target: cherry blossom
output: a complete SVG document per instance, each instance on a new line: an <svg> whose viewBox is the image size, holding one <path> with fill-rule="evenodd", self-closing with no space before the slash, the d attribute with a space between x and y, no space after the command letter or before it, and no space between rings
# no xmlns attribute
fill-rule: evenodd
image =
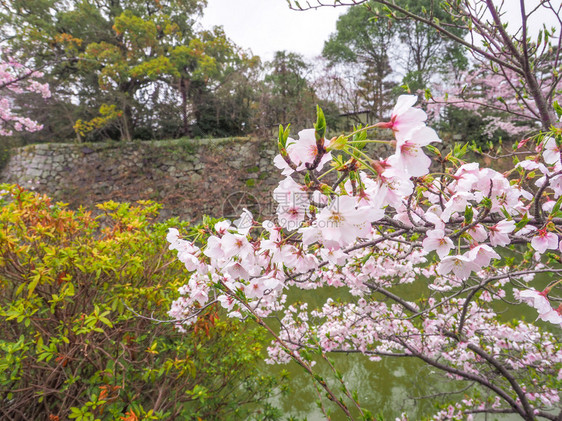
<svg viewBox="0 0 562 421"><path fill-rule="evenodd" d="M530 289L519 292L519 296L521 300L529 304L538 310L540 314L547 313L552 310L550 303L545 292L540 292L534 289Z"/></svg>
<svg viewBox="0 0 562 421"><path fill-rule="evenodd" d="M318 154L318 148L313 128L298 132L299 138L295 140L289 137L288 142L287 151L290 159L296 166L296 171L301 171L305 169L307 164L312 164L315 160ZM282 169L284 175L290 175L293 171L286 162L280 155L277 155L274 160L275 165L280 169ZM331 160L331 153L329 152L322 155L322 157L318 165L318 169L321 170L325 163Z"/></svg>
<svg viewBox="0 0 562 421"><path fill-rule="evenodd" d="M510 243L511 241L508 235L509 233L513 232L516 226L514 221L509 221L501 221L494 225L490 227L488 227L490 232L489 231L490 244L493 246L504 246Z"/></svg>
<svg viewBox="0 0 562 421"><path fill-rule="evenodd" d="M554 324L559 324L562 328L562 310L560 307L556 310L551 308L550 310L543 313L539 313L539 314L538 318L544 321Z"/></svg>
<svg viewBox="0 0 562 421"><path fill-rule="evenodd" d="M437 268L437 272L442 275L445 275L452 271L454 275L461 279L467 279L470 273L478 268L473 259L472 256L458 255L454 255L452 256L448 256L442 259L438 267Z"/></svg>
<svg viewBox="0 0 562 421"><path fill-rule="evenodd" d="M459 400L436 414L436 419L463 418L470 411L509 411L527 415L528 408L543 415L557 407L557 386L552 382L562 371L562 347L553 334L530 322L506 322L496 311L497 302L510 303L511 294L523 304L537 308L540 322L560 326L560 307L553 310L555 282L541 293L534 288L536 274L556 269L543 254L547 249L558 253L559 241L554 227L555 197L562 193L562 180L556 180L559 163L548 167L541 162L543 150L505 174L455 157L435 173L423 148L439 139L436 133L425 125L425 113L414 108L414 97L400 98L390 123L376 124L378 129L393 128L396 141L389 155L369 159L344 146L337 150L346 158L333 158L321 147L324 141L317 130L300 131L298 140L287 139L286 154L275 157L279 168L287 175L272 193L278 209L274 220L258 223L247 211L233 226L222 220L211 229L200 247L183 239L177 230L169 230L168 241L191 274L169 314L188 324L201 306L216 302L235 318L250 317L276 335L268 350L267 362L282 364L295 360L310 373L315 363L302 357L305 351L361 353L374 362L397 355L417 358L458 380L472 381L498 399L489 401L474 397ZM343 292L314 307L287 299L291 289L311 290L327 287ZM514 244L529 244L537 253L528 253L517 268L502 248ZM405 299L398 288L412 284L425 287L423 297ZM535 174L543 177L535 191L526 191ZM527 383L530 370L541 373L541 382ZM270 329L269 316L280 322L280 328ZM328 384L319 384L327 394L333 393ZM330 170L322 172L329 159L333 163ZM508 253L523 253L515 247Z"/></svg>
<svg viewBox="0 0 562 421"><path fill-rule="evenodd" d="M28 67L21 63L12 56L11 51L4 49L0 49L0 56L3 56L4 60L0 62L0 88L3 92L0 98L0 136L8 136L12 135L14 131L26 131L33 132L42 129L41 125L29 118L18 115L13 106L13 97L19 94L29 92L38 94L47 99L51 96L48 85L40 83L37 79L41 78L43 74Z"/></svg>
<svg viewBox="0 0 562 421"><path fill-rule="evenodd" d="M539 230L537 235L532 238L531 242L531 246L540 253L544 253L548 249L558 249L558 236L552 232L548 232L544 229Z"/></svg>
<svg viewBox="0 0 562 421"><path fill-rule="evenodd" d="M435 250L440 258L444 258L450 251L454 246L454 244L450 238L446 237L443 229L437 229L430 231L428 231L427 236L422 243L423 246L426 251L431 251Z"/></svg>
<svg viewBox="0 0 562 421"><path fill-rule="evenodd" d="M426 113L422 110L418 108L412 108L418 99L416 95L401 95L398 99L396 104L392 112L390 122L386 123L379 123L380 127L388 128L393 130L397 139L402 141L409 134L411 130L425 126L425 121L427 117Z"/></svg>
<svg viewBox="0 0 562 421"><path fill-rule="evenodd" d="M370 223L382 217L382 212L363 206L356 207L357 203L354 198L347 196L339 196L336 201L332 202L321 210L317 217L315 225L308 228L302 228L301 232L308 230L317 231L324 245L330 248L338 249L352 243L359 237L366 238L372 229Z"/></svg>
<svg viewBox="0 0 562 421"><path fill-rule="evenodd" d="M543 156L545 163L550 164L560 164L560 148L557 144L555 139L553 137L549 137L544 140L543 152Z"/></svg>
<svg viewBox="0 0 562 421"><path fill-rule="evenodd" d="M413 129L397 141L396 152L391 158L392 165L402 169L408 169L408 173L412 176L421 176L427 174L431 163L430 158L425 155L421 148L433 142L441 142L436 133L433 129L422 126L413 128Z"/></svg>
<svg viewBox="0 0 562 421"><path fill-rule="evenodd" d="M470 250L469 255L472 260L476 266L480 268L485 267L489 265L492 259L501 259L500 255L494 250L486 244L480 244Z"/></svg>

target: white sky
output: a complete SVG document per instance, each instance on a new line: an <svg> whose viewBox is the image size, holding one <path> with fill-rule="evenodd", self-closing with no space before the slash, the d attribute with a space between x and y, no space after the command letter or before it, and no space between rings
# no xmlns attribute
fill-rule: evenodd
<svg viewBox="0 0 562 421"><path fill-rule="evenodd" d="M347 7L324 7L316 10L302 11L290 10L286 0L208 0L208 4L204 12L204 16L201 22L205 29L217 25L223 26L226 34L234 43L246 49L250 49L254 55L258 55L264 60L271 60L275 51L285 50L302 54L309 59L320 55L324 43L335 30L337 18L346 11ZM520 25L519 2L513 4L514 0L507 0L503 5L508 12L503 21L510 22L509 28L514 30ZM537 13L530 23L530 31L534 36L542 26L543 21L549 26L556 23L552 14ZM526 0L527 11L532 10L539 0ZM554 0L553 5L559 5L561 0Z"/></svg>
<svg viewBox="0 0 562 421"><path fill-rule="evenodd" d="M335 29L338 16L345 12L347 8L341 7L336 8L326 7L320 9L300 12L291 10L285 0L208 0L208 4L204 12L202 23L206 29L219 24L224 27L226 35L236 44L244 48L249 49L264 60L271 60L275 51L285 50L302 54L309 59L321 54L324 42Z"/></svg>

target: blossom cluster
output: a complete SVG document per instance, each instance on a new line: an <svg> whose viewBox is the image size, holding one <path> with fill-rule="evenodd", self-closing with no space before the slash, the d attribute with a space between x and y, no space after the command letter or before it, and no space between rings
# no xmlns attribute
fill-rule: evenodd
<svg viewBox="0 0 562 421"><path fill-rule="evenodd" d="M562 168L558 141L553 137L540 138L538 153L506 175L475 163L464 163L453 153L446 155L433 145L441 142L436 132L425 124L427 114L415 106L416 96L400 96L389 120L371 127L393 132L394 140L366 139L366 129L357 130L353 135L325 140L321 117L315 129L301 131L297 140L280 131L280 153L274 161L285 177L273 192L278 204L276 221L256 222L247 210L242 218L251 223L237 225L223 220L208 228L206 241L200 244L183 239L177 230L169 230L168 241L191 274L169 314L181 324L191 323L204 306L220 303L231 316L263 319L275 314L283 325L269 349L269 362L284 363L299 357L301 350L316 346L323 351L361 352L374 361L387 356L413 356L437 367L454 378L471 380L498 393L502 405L525 416L531 406L541 414L559 404L556 385L562 382L562 348L554 335L528 322L504 323L495 308L496 303L510 302L511 296L538 309L540 319L560 327L562 323L562 306L555 306L557 281L539 293L533 286L541 272L560 273L544 263L548 253L562 251L556 224L562 199ZM287 299L288 288L311 289L329 287L345 290L317 309ZM426 282L427 297L407 300L393 291L401 285ZM393 152L385 158L374 159L364 149L369 143L386 145ZM510 253L520 253L525 263L514 269L505 254L506 247L515 244L529 245L513 249ZM529 368L555 380L547 385L534 382ZM443 166L434 172L428 150ZM536 173L542 174L533 193L529 185ZM476 400L468 401L475 411L486 403ZM329 172L339 174L328 183ZM498 369L505 377L496 379ZM328 163L333 168L321 173Z"/></svg>
<svg viewBox="0 0 562 421"><path fill-rule="evenodd" d="M3 91L0 100L0 135L5 136L13 135L13 131L24 131L33 132L42 129L42 126L32 119L18 115L14 107L13 95L25 93L35 93L39 94L44 98L49 98L51 94L49 89L48 84L38 82L37 79L43 76L41 72L33 70L20 63L14 58L10 56L9 51L4 51L0 50L0 54L5 56L4 61L0 61L0 90Z"/></svg>
<svg viewBox="0 0 562 421"><path fill-rule="evenodd" d="M537 105L526 97L525 84L518 73L510 69L505 69L501 74L490 70L487 66L482 65L470 71L464 71L446 88L439 84L435 84L432 89L434 92L429 99L427 106L430 115L435 116L439 115L445 107L451 106L474 113L486 123L482 135L491 138L498 129L512 136L522 136L531 129L536 127L536 118L539 113ZM549 91L559 82L555 79L545 75L541 89L545 96L550 96ZM562 96L557 89L553 95L553 100L562 101ZM508 114L509 118L504 117Z"/></svg>

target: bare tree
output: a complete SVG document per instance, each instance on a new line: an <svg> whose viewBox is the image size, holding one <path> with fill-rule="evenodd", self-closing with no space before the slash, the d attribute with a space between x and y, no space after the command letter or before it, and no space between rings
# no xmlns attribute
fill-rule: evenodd
<svg viewBox="0 0 562 421"><path fill-rule="evenodd" d="M371 2L385 6L390 17L398 20L410 19L433 28L442 36L453 40L467 48L476 61L487 66L494 74L502 76L511 71L519 76L521 83L516 87L507 76L503 78L509 85L516 96L522 99L526 107L533 113L546 131L556 122L553 106L554 97L559 88L562 77L561 65L562 23L562 3L549 0L544 0L530 8L525 0L518 1L518 14L522 26L514 33L509 33L504 2L499 3L492 0L467 0L433 1L431 7L417 13L408 8L403 1L389 0L329 0L307 0L305 4L294 0L289 0L291 7L296 10L316 9L320 7L362 5L372 10ZM539 17L543 21L551 20L556 23L553 28L543 27L536 38L530 35L528 22ZM447 12L450 17L450 22L443 22L437 18L435 11L439 8ZM459 30L467 30L469 34L466 38L457 34Z"/></svg>

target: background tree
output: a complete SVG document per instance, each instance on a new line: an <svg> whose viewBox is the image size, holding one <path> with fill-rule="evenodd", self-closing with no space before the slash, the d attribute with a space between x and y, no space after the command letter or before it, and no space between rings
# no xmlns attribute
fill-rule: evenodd
<svg viewBox="0 0 562 421"><path fill-rule="evenodd" d="M186 46L180 46L172 50L172 61L177 71L171 84L177 89L181 96L182 110L182 135L236 135L244 132L249 125L250 110L252 94L247 85L248 78L255 78L255 71L260 65L259 58L251 56L228 40L222 29L217 27L212 31L203 31Z"/></svg>
<svg viewBox="0 0 562 421"><path fill-rule="evenodd" d="M0 49L0 170L7 163L10 157L10 150L13 145L12 137L14 133L35 132L43 128L33 117L26 115L26 110L21 108L16 100L21 96L32 97L36 103L42 103L52 95L47 84L41 83L37 80L44 74L16 60L9 51ZM43 100L36 100L41 96Z"/></svg>
<svg viewBox="0 0 562 421"><path fill-rule="evenodd" d="M363 100L362 108L370 110L373 118L379 119L389 110L396 94L392 92L397 86L402 73L401 83L409 92L417 93L429 87L429 82L437 77L441 79L466 67L467 60L459 46L418 22L395 15L389 16L384 7L373 2L366 2L360 7L352 7L338 19L336 31L324 45L323 54L332 66L336 64L352 66L358 74L355 90ZM425 13L443 21L451 21L447 14L439 8L435 8L432 0L406 2L411 9L421 13ZM461 34L462 30L455 32Z"/></svg>
<svg viewBox="0 0 562 421"><path fill-rule="evenodd" d="M233 56L230 63L212 84L208 84L199 97L198 112L193 134L197 135L216 136L221 137L237 135L246 135L256 132L258 125L256 118L259 113L257 103L263 82L261 77L262 65L259 57L248 55L242 51Z"/></svg>
<svg viewBox="0 0 562 421"><path fill-rule="evenodd" d="M269 73L265 78L265 82L269 86L272 97L270 103L272 113L275 117L275 122L286 124L289 118L289 114L302 116L292 124L302 124L305 119L310 118L306 111L315 98L314 92L307 79L311 71L311 67L300 54L284 51L276 51L272 61L266 64L266 68Z"/></svg>
<svg viewBox="0 0 562 421"><path fill-rule="evenodd" d="M0 136L9 136L15 131L26 131L33 132L41 129L43 127L33 120L18 113L17 107L14 106L14 100L13 95L25 93L38 94L47 99L51 96L48 84L39 83L37 79L44 75L40 72L35 70L19 62L12 57L9 50L0 51L0 92L2 96L0 98Z"/></svg>
<svg viewBox="0 0 562 421"><path fill-rule="evenodd" d="M56 140L151 139L184 136L232 136L273 127L291 120L298 128L312 124L316 104L321 102L330 121L335 123L339 111L334 105L320 99L310 76L312 66L296 53L279 52L271 63L263 66L260 61L232 43L220 27L196 32L194 25L205 4L202 0L172 0L161 2L133 0L104 0L97 2L50 0L35 2L12 0L0 4L0 25L9 36L7 40L22 57L33 57L33 62L45 68L45 77L53 86L53 98L46 106L24 96L16 98L23 108L35 115L45 129L40 135L20 137L22 143ZM36 19L37 15L46 15L44 20Z"/></svg>
<svg viewBox="0 0 562 421"><path fill-rule="evenodd" d="M163 74L174 72L170 60L170 49L189 42L195 35L192 27L206 2L202 0L176 0L155 2L127 1L102 1L94 4L77 0L66 2L55 0L36 2L13 0L1 4L0 22L6 34L12 34L8 41L24 56L32 57L36 64L44 66L49 78L57 82L53 87L53 101L74 104L69 111L73 117L61 123L68 128L68 120L73 122L79 119L87 121L96 116L102 104L115 105L122 113L118 120L121 138L131 138L135 124L132 111L136 104L138 92Z"/></svg>
<svg viewBox="0 0 562 421"><path fill-rule="evenodd" d="M554 36L562 22L561 16L562 3L545 0L535 7L529 9L523 0L518 3L518 18L521 24L515 31L508 30L509 22L505 22L505 12L503 3L498 5L490 0L477 1L461 0L453 2L434 2L435 7L422 9L421 13L404 2L397 2L393 0L372 0L372 2L386 7L390 17L397 19L409 19L422 24L459 45L468 49L475 60L497 75L504 76L508 70L515 72L521 82L520 86L511 86L514 95L521 98L529 98L544 130L548 130L556 120L553 104L562 75L559 68L561 55L559 35ZM552 29L544 28L538 36L534 37L529 31L531 21L537 17L542 21L549 19L556 24ZM333 6L334 2L326 3L322 0L316 0L303 8L296 2L290 2L296 10L329 6ZM351 6L364 5L370 8L371 0L337 0L334 4L342 6ZM442 12L446 14L448 21L441 20L436 14ZM471 32L469 38L459 35L468 30ZM510 84L509 77L504 77L506 83Z"/></svg>
<svg viewBox="0 0 562 421"><path fill-rule="evenodd" d="M373 118L380 118L389 108L390 94L393 84L388 79L393 70L390 64L389 52L395 42L397 26L387 19L377 19L372 16L370 11L363 7L352 8L338 19L335 33L331 35L329 40L325 43L322 54L327 59L330 66L339 65L350 65L359 76L355 88L361 100L359 111L368 110Z"/></svg>
<svg viewBox="0 0 562 421"><path fill-rule="evenodd" d="M421 22L407 18L403 15L395 13L389 15L385 13L383 6L378 4L368 5L370 12L378 15L383 14L398 25L398 38L402 45L402 49L406 51L403 57L398 57L406 71L402 83L406 85L411 93L416 93L430 87L431 80L437 75L441 78L451 79L451 75L456 75L466 67L468 63L464 48ZM422 1L408 0L400 3L406 8L412 12L440 22L445 25L449 25L453 22L451 15L441 6L440 1L428 0ZM467 33L466 28L458 27L450 30L457 36L462 37Z"/></svg>
<svg viewBox="0 0 562 421"><path fill-rule="evenodd" d="M264 69L267 74L264 78L264 86L260 96L259 113L259 126L263 128L277 128L279 124L292 124L294 129L302 129L311 125L314 121L316 104L320 104L325 108L327 117L330 121L335 123L339 114L337 106L329 100L319 98L315 84L313 80L314 66L305 60L303 56L293 52L277 51L272 61L265 64Z"/></svg>

